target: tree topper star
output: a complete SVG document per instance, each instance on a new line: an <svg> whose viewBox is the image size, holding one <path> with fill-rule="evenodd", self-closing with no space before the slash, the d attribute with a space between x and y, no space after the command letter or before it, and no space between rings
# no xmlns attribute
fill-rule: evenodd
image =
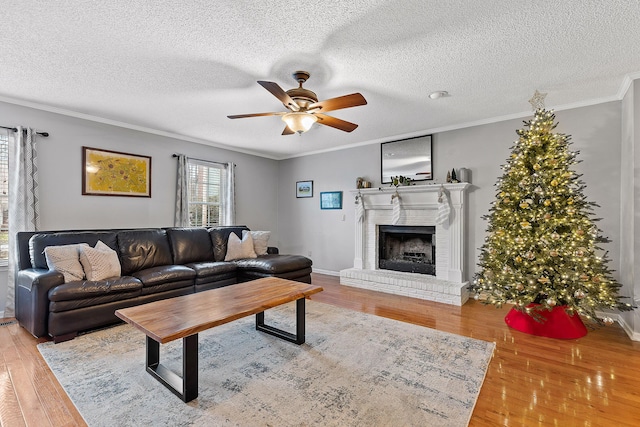
<svg viewBox="0 0 640 427"><path fill-rule="evenodd" d="M537 90L535 90L535 92L532 98L528 101L532 106L533 111L535 111L538 109L544 109L545 107L544 102L545 96L546 98L547 93L541 93Z"/></svg>

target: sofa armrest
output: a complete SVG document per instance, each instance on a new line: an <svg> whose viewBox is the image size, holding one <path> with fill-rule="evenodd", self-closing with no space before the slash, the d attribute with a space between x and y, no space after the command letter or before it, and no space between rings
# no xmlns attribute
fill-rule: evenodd
<svg viewBox="0 0 640 427"><path fill-rule="evenodd" d="M268 247L267 250L267 254L279 254L279 249L276 247Z"/></svg>
<svg viewBox="0 0 640 427"><path fill-rule="evenodd" d="M49 290L59 285L64 284L64 277L62 273L51 270L30 268L30 269L21 270L17 273L16 284L16 318L23 327L37 337L41 337L48 334L47 326L49 310L49 300L48 296Z"/></svg>

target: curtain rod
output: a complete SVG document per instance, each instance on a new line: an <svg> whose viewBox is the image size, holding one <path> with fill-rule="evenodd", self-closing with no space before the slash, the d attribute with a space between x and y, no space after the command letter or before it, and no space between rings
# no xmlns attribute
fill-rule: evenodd
<svg viewBox="0 0 640 427"><path fill-rule="evenodd" d="M205 162L218 164L225 165L228 164L224 162L210 161L212 160L201 159L189 157L187 155L187 158L195 160ZM177 154L173 154L172 157L175 157L173 158L180 156Z"/></svg>
<svg viewBox="0 0 640 427"><path fill-rule="evenodd" d="M16 132L19 130L15 127L10 127L0 126L0 128L8 129L9 130L13 130L11 131ZM44 137L48 137L50 133L46 132L36 132L36 134Z"/></svg>

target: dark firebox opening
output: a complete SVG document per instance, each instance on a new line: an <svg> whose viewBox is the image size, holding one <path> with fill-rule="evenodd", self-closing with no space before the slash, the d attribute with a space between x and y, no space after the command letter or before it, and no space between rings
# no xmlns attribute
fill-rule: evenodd
<svg viewBox="0 0 640 427"><path fill-rule="evenodd" d="M388 270L435 275L436 248L435 243L435 226L397 226L379 225L379 268Z"/></svg>

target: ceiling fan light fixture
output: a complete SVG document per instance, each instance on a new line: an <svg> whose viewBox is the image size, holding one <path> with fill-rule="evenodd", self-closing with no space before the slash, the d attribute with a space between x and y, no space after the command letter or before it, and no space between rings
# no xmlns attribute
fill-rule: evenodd
<svg viewBox="0 0 640 427"><path fill-rule="evenodd" d="M300 134L305 132L309 130L316 121L318 120L316 116L312 114L304 112L292 112L286 114L282 116L282 119L292 131L296 132Z"/></svg>

